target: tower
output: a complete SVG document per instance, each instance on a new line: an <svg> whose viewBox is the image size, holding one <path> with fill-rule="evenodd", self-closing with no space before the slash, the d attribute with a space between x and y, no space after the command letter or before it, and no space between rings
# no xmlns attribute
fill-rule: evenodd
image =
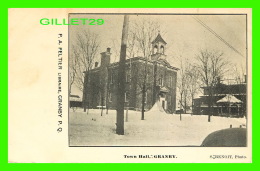
<svg viewBox="0 0 260 171"><path fill-rule="evenodd" d="M151 58L152 60L156 60L157 61L159 59L165 59L166 55L165 54L166 43L167 44L163 39L160 34L159 32L157 36L152 42L152 53Z"/></svg>
<svg viewBox="0 0 260 171"><path fill-rule="evenodd" d="M151 58L153 61L153 79L154 77L153 84L153 103L154 105L157 101L159 104L165 111L168 110L168 105L170 109L171 110L174 108L175 111L175 106L172 104L176 101L172 98L174 91L171 85L172 85L172 77L167 70L167 67L172 66L167 62L165 53L166 45L167 44L160 34L159 32L157 36L152 42L152 53Z"/></svg>

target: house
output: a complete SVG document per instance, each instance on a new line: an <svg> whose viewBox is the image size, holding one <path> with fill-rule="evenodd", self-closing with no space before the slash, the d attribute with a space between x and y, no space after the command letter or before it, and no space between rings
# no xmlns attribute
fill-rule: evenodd
<svg viewBox="0 0 260 171"><path fill-rule="evenodd" d="M176 85L178 68L172 66L167 62L165 52L166 43L159 33L158 35L151 44L153 52L150 58L146 60L144 57L135 57L126 60L125 65L126 70L125 79L125 107L134 110L141 110L143 83L146 77L147 82L145 92L145 110L151 109L155 102L159 102L163 109L169 113L175 112L176 106ZM108 47L106 51L101 53L100 67L96 62L95 68L86 73L84 85L83 98L83 105L90 108L97 108L97 106L102 106L108 109L116 109L117 105L118 72L119 63L110 63L111 49Z"/></svg>
<svg viewBox="0 0 260 171"><path fill-rule="evenodd" d="M73 107L82 107L82 99L77 95L70 95L69 98L70 104L70 108Z"/></svg>
<svg viewBox="0 0 260 171"><path fill-rule="evenodd" d="M247 86L246 82L242 83L234 84L223 84L219 82L215 87L214 85L212 92L214 92L212 97L209 95L209 91L210 91L208 87L202 87L203 91L203 95L198 98L194 99L193 100L193 113L196 114L204 114L208 115L210 113L209 102L211 99L212 103L211 111L213 115L223 116L227 116L240 117L246 116L247 98Z"/></svg>

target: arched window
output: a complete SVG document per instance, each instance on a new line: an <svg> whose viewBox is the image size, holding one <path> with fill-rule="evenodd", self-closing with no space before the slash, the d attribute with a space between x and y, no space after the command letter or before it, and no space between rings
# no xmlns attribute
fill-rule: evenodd
<svg viewBox="0 0 260 171"><path fill-rule="evenodd" d="M155 45L153 51L153 52L155 55L158 51L158 47L159 46Z"/></svg>
<svg viewBox="0 0 260 171"><path fill-rule="evenodd" d="M164 53L164 46L161 46L160 49L160 51L163 55Z"/></svg>
<svg viewBox="0 0 260 171"><path fill-rule="evenodd" d="M163 86L163 75L161 75L159 79L159 85L162 86Z"/></svg>

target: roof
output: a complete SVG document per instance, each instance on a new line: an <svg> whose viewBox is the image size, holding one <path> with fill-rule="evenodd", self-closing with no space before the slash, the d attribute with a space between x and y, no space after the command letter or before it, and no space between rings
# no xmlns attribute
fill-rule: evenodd
<svg viewBox="0 0 260 171"><path fill-rule="evenodd" d="M163 59L160 59L156 61L160 64L162 64L170 68L172 67L167 60Z"/></svg>
<svg viewBox="0 0 260 171"><path fill-rule="evenodd" d="M70 95L70 97L81 98L77 95Z"/></svg>
<svg viewBox="0 0 260 171"><path fill-rule="evenodd" d="M213 86L213 88L214 88L218 86L218 87L222 86L226 86L226 85L222 83L218 83L217 85ZM206 89L210 89L211 87L203 86L199 88Z"/></svg>
<svg viewBox="0 0 260 171"><path fill-rule="evenodd" d="M162 43L167 44L163 39L160 34L159 32L158 34L154 41L152 41L152 43L159 42L164 42Z"/></svg>
<svg viewBox="0 0 260 171"><path fill-rule="evenodd" d="M179 69L179 68L171 66L165 59L161 59L157 61L148 59L148 63L153 64L154 62L158 62L156 63L161 64L166 67L173 70L178 71ZM143 57L132 57L134 58L130 58L125 61L126 64L130 63L131 60L131 62L138 61L145 61L147 60ZM119 65L119 62L114 62L116 63L111 63L110 62L109 67L114 67ZM100 67L96 67L96 68L90 70L93 71L98 71Z"/></svg>
<svg viewBox="0 0 260 171"><path fill-rule="evenodd" d="M242 101L238 99L234 96L229 94L226 95L226 96L216 102L219 103L242 103Z"/></svg>
<svg viewBox="0 0 260 171"><path fill-rule="evenodd" d="M81 96L75 95L70 95L69 100L72 101L81 101L83 100L79 97Z"/></svg>
<svg viewBox="0 0 260 171"><path fill-rule="evenodd" d="M166 92L166 93L170 91L165 87L161 87L160 90L160 92Z"/></svg>
<svg viewBox="0 0 260 171"><path fill-rule="evenodd" d="M244 86L248 85L245 83L231 84L226 84L220 83L215 86L213 86L213 88L220 87L226 87L239 86ZM199 88L205 89L209 89L212 87L203 86Z"/></svg>

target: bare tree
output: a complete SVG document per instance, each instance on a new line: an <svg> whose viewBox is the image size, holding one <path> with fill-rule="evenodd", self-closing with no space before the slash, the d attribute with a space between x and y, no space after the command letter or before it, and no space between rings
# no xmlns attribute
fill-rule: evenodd
<svg viewBox="0 0 260 171"><path fill-rule="evenodd" d="M180 120L182 120L181 113L182 115L182 111L181 108L185 109L184 110L184 113L186 113L187 106L188 102L189 84L188 70L187 65L188 67L188 62L186 59L183 63L183 59L181 55L179 58L180 64L180 69L178 74L178 78L177 87L179 96L180 112Z"/></svg>
<svg viewBox="0 0 260 171"><path fill-rule="evenodd" d="M151 57L152 53L152 48L151 44L154 39L159 31L159 24L151 20L145 20L143 19L132 24L132 26L130 29L130 37L132 37L128 40L131 41L128 52L129 56L133 56L135 54L141 54L141 56L145 59L145 63L141 73L139 70L139 77L142 79L139 79L141 84L142 101L141 120L144 120L145 102L146 94L149 87L148 84L150 84L148 81L148 76L149 72L148 65L148 61ZM134 52L138 51L137 52L137 53Z"/></svg>
<svg viewBox="0 0 260 171"><path fill-rule="evenodd" d="M183 109L184 113L187 113L188 106L192 106L193 104L193 99L200 89L199 73L197 68L194 64L190 63L188 59L184 57L181 56L177 58L180 63L180 69L178 73L177 91L178 93L178 101L180 105L180 109L182 109ZM180 121L181 119L182 110L180 110Z"/></svg>
<svg viewBox="0 0 260 171"><path fill-rule="evenodd" d="M74 84L76 76L78 62L79 58L79 54L76 48L74 46L72 49L73 51L71 57L69 59L69 95L71 95L71 93L72 85Z"/></svg>
<svg viewBox="0 0 260 171"><path fill-rule="evenodd" d="M187 77L188 87L189 97L191 98L191 102L192 110L194 106L193 101L196 95L199 91L201 86L200 86L201 84L199 80L199 72L196 66L192 65L193 64L188 63L187 72Z"/></svg>
<svg viewBox="0 0 260 171"><path fill-rule="evenodd" d="M234 75L233 77L235 78L235 82L238 84L245 83L246 79L245 81L246 76L245 78L246 75L244 67L242 65L240 66L235 65L233 69L233 75Z"/></svg>
<svg viewBox="0 0 260 171"><path fill-rule="evenodd" d="M103 75L106 74L108 73L106 72L102 72L104 73L102 76L102 73L99 80L99 83L97 87L99 90L99 94L101 110L101 116L103 116L103 112L104 106L107 102L107 98L106 100L107 94L107 80L103 81L101 80L107 76ZM104 69L106 69L105 67Z"/></svg>
<svg viewBox="0 0 260 171"><path fill-rule="evenodd" d="M223 78L225 72L227 72L227 67L229 62L223 57L223 53L217 51L201 50L199 54L197 56L197 68L202 82L205 86L207 91L208 97L208 107L209 111L208 116L208 122L212 121L211 120L211 116L213 112L212 110L213 104L213 98L215 93L214 91L219 79L219 78Z"/></svg>
<svg viewBox="0 0 260 171"><path fill-rule="evenodd" d="M241 105L241 110L242 111L238 112L240 117L244 116L248 117L246 115L246 94L245 96L246 92L246 86L244 84L248 83L247 82L245 71L245 68L241 65L239 68L236 64L236 66L234 66L233 75L234 73L235 82L238 86L238 91L237 93L240 99L243 103Z"/></svg>
<svg viewBox="0 0 260 171"><path fill-rule="evenodd" d="M74 45L74 51L77 51L78 55L78 60L76 64L75 84L78 88L80 90L83 92L83 103L84 111L86 111L87 103L89 101L88 97L86 97L87 90L89 85L88 86L89 80L89 72L92 67L93 67L94 61L97 55L98 49L100 45L100 41L98 35L94 33L87 30L85 30L81 33L78 33L76 43L76 45Z"/></svg>

